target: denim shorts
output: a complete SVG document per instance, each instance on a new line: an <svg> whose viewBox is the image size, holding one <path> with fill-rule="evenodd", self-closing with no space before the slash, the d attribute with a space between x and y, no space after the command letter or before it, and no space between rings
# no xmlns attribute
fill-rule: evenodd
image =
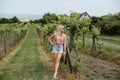
<svg viewBox="0 0 120 80"><path fill-rule="evenodd" d="M52 48L52 53L62 53L63 51L63 45L61 44L59 45L53 45Z"/></svg>

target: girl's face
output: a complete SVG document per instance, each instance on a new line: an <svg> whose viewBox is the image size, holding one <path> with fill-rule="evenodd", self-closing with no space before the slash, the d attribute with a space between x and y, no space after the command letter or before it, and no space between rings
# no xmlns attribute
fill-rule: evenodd
<svg viewBox="0 0 120 80"><path fill-rule="evenodd" d="M61 32L64 33L64 26L61 27Z"/></svg>

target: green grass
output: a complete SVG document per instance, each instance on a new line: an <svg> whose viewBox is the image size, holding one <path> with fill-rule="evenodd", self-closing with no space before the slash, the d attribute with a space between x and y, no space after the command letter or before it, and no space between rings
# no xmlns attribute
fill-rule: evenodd
<svg viewBox="0 0 120 80"><path fill-rule="evenodd" d="M105 52L113 53L111 54L113 57L114 58L118 57L117 58L119 57L120 59L120 53L119 55L120 51L120 37L116 36L102 36L104 35L98 37L99 39L98 38L99 43L103 43L102 48L101 50ZM91 48L92 42L92 38L90 36L86 36L85 39L85 46L89 47L90 48ZM79 41L82 46L82 37L80 37L80 41Z"/></svg>
<svg viewBox="0 0 120 80"><path fill-rule="evenodd" d="M120 36L109 36L105 35L102 35L98 36L98 39L101 41L112 43L116 44L120 44ZM86 37L91 38L91 35L86 35Z"/></svg>
<svg viewBox="0 0 120 80"><path fill-rule="evenodd" d="M45 71L42 61L40 59L40 54L37 49L38 44L37 42L33 28L30 28L27 39L26 40L19 51L15 54L9 62L10 63L8 63L1 69L0 70L0 80L43 80L44 74L45 76Z"/></svg>

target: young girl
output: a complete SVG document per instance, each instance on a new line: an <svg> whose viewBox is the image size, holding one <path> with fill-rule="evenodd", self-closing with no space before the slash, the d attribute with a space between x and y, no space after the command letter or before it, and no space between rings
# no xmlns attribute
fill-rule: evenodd
<svg viewBox="0 0 120 80"><path fill-rule="evenodd" d="M57 73L59 66L60 61L62 54L65 55L66 51L66 37L64 29L64 26L63 25L59 25L57 28L57 32L52 34L49 38L50 39L48 39L50 43L52 46L52 53L54 53L54 59L55 57L54 64L54 70L55 70L53 78L57 78Z"/></svg>

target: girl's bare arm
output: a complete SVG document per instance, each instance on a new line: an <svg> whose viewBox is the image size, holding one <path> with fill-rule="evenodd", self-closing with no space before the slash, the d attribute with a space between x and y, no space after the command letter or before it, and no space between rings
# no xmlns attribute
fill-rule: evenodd
<svg viewBox="0 0 120 80"><path fill-rule="evenodd" d="M48 39L51 45L55 44L53 43L52 40L55 36L55 33L51 35Z"/></svg>
<svg viewBox="0 0 120 80"><path fill-rule="evenodd" d="M65 33L64 40L64 52L66 52L66 35Z"/></svg>

